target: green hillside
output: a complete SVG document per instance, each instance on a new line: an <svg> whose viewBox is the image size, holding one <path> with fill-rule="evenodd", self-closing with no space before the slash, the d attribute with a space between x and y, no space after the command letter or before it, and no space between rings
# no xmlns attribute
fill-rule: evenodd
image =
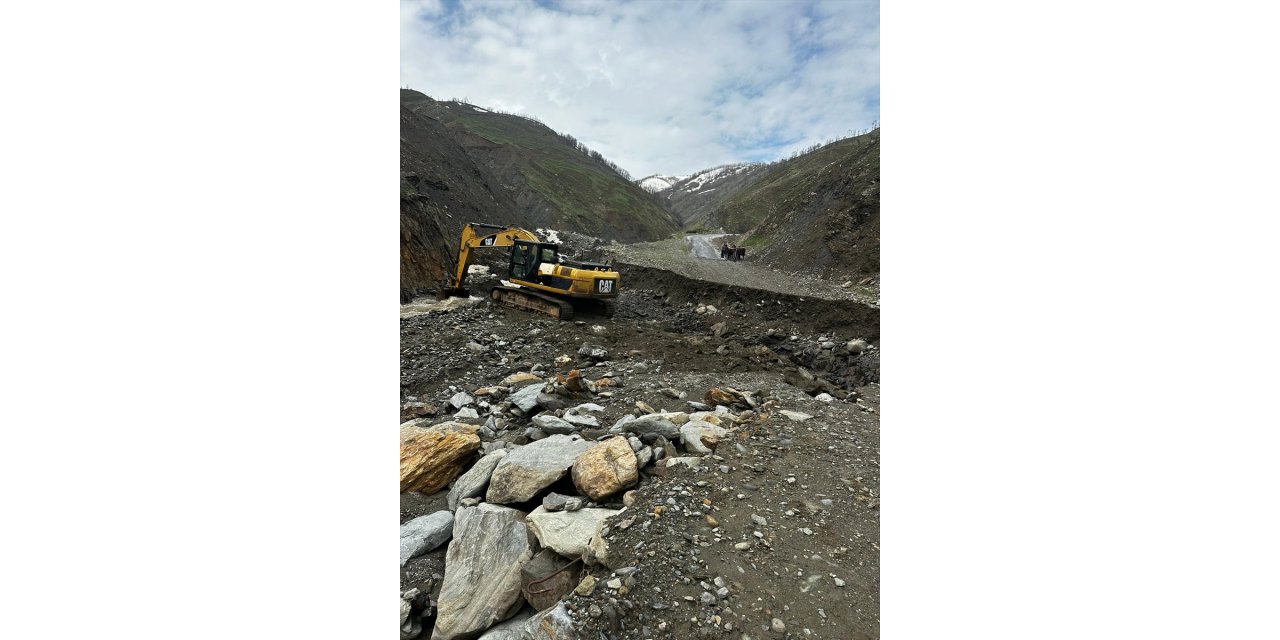
<svg viewBox="0 0 1280 640"><path fill-rule="evenodd" d="M559 134L537 121L519 116L490 112L465 103L436 101L416 91L401 90L401 105L417 114L441 122L475 161L488 169L498 180L498 187L511 195L521 215L536 224L626 242L653 240L666 237L680 229L676 219L647 193L611 167L605 159L589 152L570 137Z"/></svg>

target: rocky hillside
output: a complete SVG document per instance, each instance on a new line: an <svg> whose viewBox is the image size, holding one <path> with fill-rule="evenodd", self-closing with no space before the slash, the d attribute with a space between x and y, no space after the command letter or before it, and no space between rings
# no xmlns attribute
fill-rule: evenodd
<svg viewBox="0 0 1280 640"><path fill-rule="evenodd" d="M832 143L812 152L773 166L767 173L723 203L713 218L732 231L750 231L742 241L749 249L749 255L770 265L789 270L806 270L827 274L876 276L879 272L879 250L880 214L879 128L871 132Z"/></svg>
<svg viewBox="0 0 1280 640"><path fill-rule="evenodd" d="M462 227L466 222L480 221L502 224L528 224L528 219L521 216L509 191L496 187L501 182L488 168L475 162L438 120L419 115L401 106L401 185L401 294L402 302L436 287L450 269Z"/></svg>
<svg viewBox="0 0 1280 640"><path fill-rule="evenodd" d="M659 197L662 203L674 213L682 226L687 229L708 229L717 227L720 223L713 219L723 202L759 179L768 169L768 165L745 163L719 166L703 170L688 176L652 176L640 182Z"/></svg>
<svg viewBox="0 0 1280 640"><path fill-rule="evenodd" d="M484 178L488 193L504 192L517 222L529 228L543 227L578 232L620 242L644 241L666 237L679 230L679 223L649 193L637 186L599 154L591 151L568 135L561 135L533 119L507 114L497 113L466 103L437 101L417 91L401 90L402 108L442 126L431 128L432 133L447 132L412 144L460 145L471 164L484 170L475 178Z"/></svg>

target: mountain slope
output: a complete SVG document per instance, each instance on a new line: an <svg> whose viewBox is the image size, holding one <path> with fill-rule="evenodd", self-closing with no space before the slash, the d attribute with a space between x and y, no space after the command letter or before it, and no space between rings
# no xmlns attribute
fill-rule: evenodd
<svg viewBox="0 0 1280 640"><path fill-rule="evenodd" d="M781 268L843 275L879 273L879 150L879 128L869 133L834 142L812 152L778 164L748 187L738 191L718 208L711 218L733 232L751 230L743 241L756 259Z"/></svg>
<svg viewBox="0 0 1280 640"><path fill-rule="evenodd" d="M494 186L500 183L486 168L475 163L439 122L416 114L402 106L400 114L401 144L401 301L436 287L451 267L463 224L474 221L491 222L497 224L525 224L509 192Z"/></svg>
<svg viewBox="0 0 1280 640"><path fill-rule="evenodd" d="M674 213L682 226L687 229L708 228L716 225L709 219L723 201L754 182L767 171L767 165L742 163L719 166L703 170L686 177L664 176L652 176L643 180L653 186L659 186L659 180L669 183L669 187L653 190L664 205Z"/></svg>
<svg viewBox="0 0 1280 640"><path fill-rule="evenodd" d="M513 115L493 112L461 102L439 102L413 90L401 90L401 105L415 114L438 121L475 164L485 168L495 180L490 183L493 190L502 190L509 194L521 223L528 227L551 227L624 242L652 240L669 236L679 230L679 223L648 192L633 184L597 153L589 151L570 136L561 135L535 120Z"/></svg>

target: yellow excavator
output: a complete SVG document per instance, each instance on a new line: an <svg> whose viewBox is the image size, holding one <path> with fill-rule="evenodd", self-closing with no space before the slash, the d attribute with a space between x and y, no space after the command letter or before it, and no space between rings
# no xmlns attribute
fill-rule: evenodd
<svg viewBox="0 0 1280 640"><path fill-rule="evenodd" d="M620 285L619 273L608 265L571 260L559 255L558 244L541 242L535 234L517 227L493 225L473 222L463 227L454 273L438 290L437 297L441 299L451 296L468 297L471 293L464 287L472 248L510 247L508 280L513 286L497 286L489 294L494 301L519 308L540 312L562 320L572 319L575 301L581 306L593 306L607 317L612 317Z"/></svg>

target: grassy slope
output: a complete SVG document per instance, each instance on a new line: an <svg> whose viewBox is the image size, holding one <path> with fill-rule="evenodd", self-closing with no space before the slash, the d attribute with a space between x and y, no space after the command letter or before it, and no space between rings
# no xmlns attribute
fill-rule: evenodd
<svg viewBox="0 0 1280 640"><path fill-rule="evenodd" d="M454 102L434 102L416 92L402 91L402 103L411 110L438 120L457 135L471 154L495 172L505 188L511 189L519 206L527 208L529 217L565 229L625 242L658 239L678 231L679 226L672 215L656 203L649 194L616 173L605 164L580 151L545 125L517 116L475 111L470 105Z"/></svg>
<svg viewBox="0 0 1280 640"><path fill-rule="evenodd" d="M809 269L835 274L873 274L879 271L879 129L870 133L840 141L778 165L758 181L728 198L713 217L729 231L750 232L745 241L763 261L786 269Z"/></svg>

